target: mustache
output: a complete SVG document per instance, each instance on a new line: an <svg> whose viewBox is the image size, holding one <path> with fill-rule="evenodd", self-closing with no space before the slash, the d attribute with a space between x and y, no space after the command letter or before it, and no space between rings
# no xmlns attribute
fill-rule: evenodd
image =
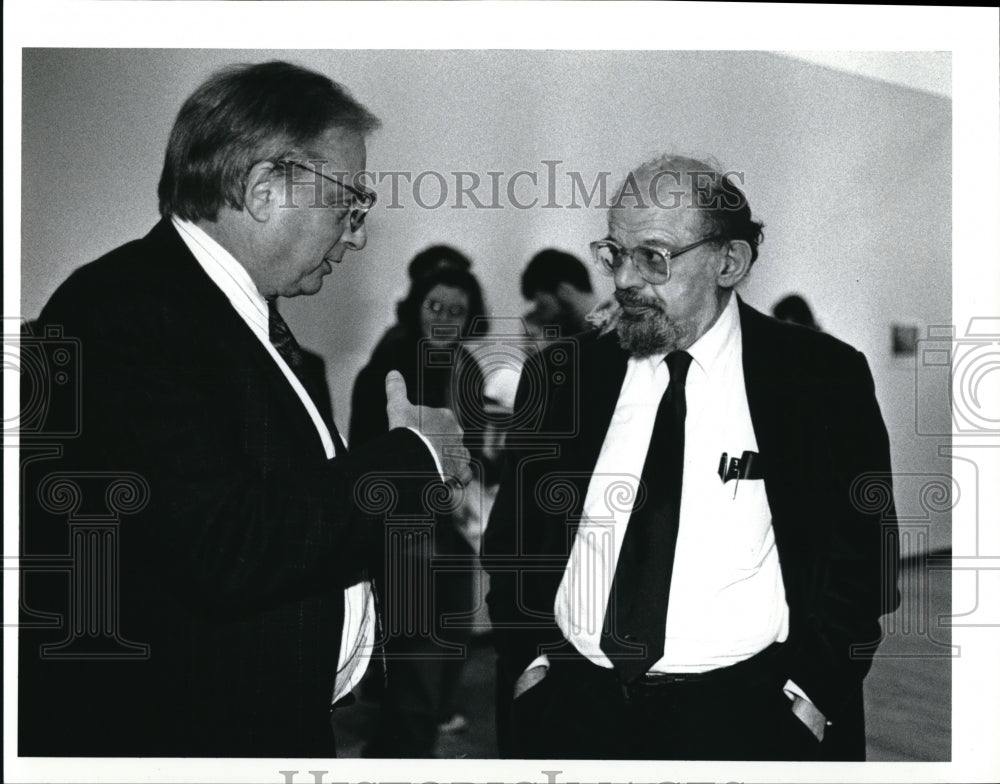
<svg viewBox="0 0 1000 784"><path fill-rule="evenodd" d="M624 307L647 307L662 310L660 304L657 300L646 298L634 290L628 289L614 291L614 296L618 303Z"/></svg>

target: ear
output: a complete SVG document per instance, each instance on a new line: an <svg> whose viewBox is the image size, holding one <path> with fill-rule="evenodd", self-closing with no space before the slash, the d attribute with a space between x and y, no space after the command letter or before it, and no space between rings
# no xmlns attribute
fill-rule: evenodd
<svg viewBox="0 0 1000 784"><path fill-rule="evenodd" d="M732 240L727 243L728 246L720 269L717 278L717 284L723 288L734 288L750 271L752 253L749 244L742 240Z"/></svg>
<svg viewBox="0 0 1000 784"><path fill-rule="evenodd" d="M267 161L262 161L255 164L250 171L244 193L244 208L254 220L263 223L269 219L273 210L281 203L282 194L281 190L282 186L281 179L274 175L274 163Z"/></svg>

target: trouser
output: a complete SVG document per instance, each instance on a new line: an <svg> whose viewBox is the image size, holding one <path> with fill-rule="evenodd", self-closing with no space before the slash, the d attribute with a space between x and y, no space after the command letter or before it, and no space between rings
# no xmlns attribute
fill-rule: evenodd
<svg viewBox="0 0 1000 784"><path fill-rule="evenodd" d="M426 555L419 550L403 554L415 564L409 574L421 571L432 580L423 590L415 589L411 583L401 580L396 583L397 589L386 596L386 603L394 602L398 607L409 602L415 629L390 630L384 646L388 675L376 731L362 753L367 757L426 758L434 756L438 724L459 708L461 677L471 639L472 587L471 549L449 528L439 526L438 555L460 556L469 559L470 568L452 568L433 571L419 560Z"/></svg>
<svg viewBox="0 0 1000 784"><path fill-rule="evenodd" d="M783 687L787 679L780 645L774 645L742 663L696 675L657 677L649 674L627 688L619 682L613 670L602 668L577 655L554 660L545 679L513 702L515 757L555 759L814 760L821 758L821 744L793 712Z"/></svg>

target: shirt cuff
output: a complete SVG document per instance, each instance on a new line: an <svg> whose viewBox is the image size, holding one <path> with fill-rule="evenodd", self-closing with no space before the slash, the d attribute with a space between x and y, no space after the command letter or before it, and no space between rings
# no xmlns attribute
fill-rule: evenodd
<svg viewBox="0 0 1000 784"><path fill-rule="evenodd" d="M441 478L442 482L446 481L444 474L442 465L436 451L429 440L418 430L413 427L406 427L414 433L424 442L431 454L434 461L437 472Z"/></svg>
<svg viewBox="0 0 1000 784"><path fill-rule="evenodd" d="M551 665L547 656L548 655L542 654L534 660L525 668L524 673L531 669L538 666L543 666L547 668Z"/></svg>
<svg viewBox="0 0 1000 784"><path fill-rule="evenodd" d="M785 694L789 700L793 700L797 696L805 700L815 707L815 705L802 689L793 681L789 679L786 682L783 688ZM826 726L831 726L833 723L828 720L826 722Z"/></svg>

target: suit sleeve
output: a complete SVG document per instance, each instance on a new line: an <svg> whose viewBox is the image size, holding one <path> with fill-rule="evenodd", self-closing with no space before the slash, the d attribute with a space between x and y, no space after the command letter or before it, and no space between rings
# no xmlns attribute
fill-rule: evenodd
<svg viewBox="0 0 1000 784"><path fill-rule="evenodd" d="M891 612L899 605L897 540L888 435L876 400L872 377L864 356L854 351L851 362L833 383L829 417L824 423L828 448L827 461L831 480L829 497L813 499L818 503L830 503L836 511L827 518L834 524L826 540L814 611L808 617L804 635L799 634L790 677L831 721L836 722L870 668L874 651L881 639L880 616Z"/></svg>
<svg viewBox="0 0 1000 784"><path fill-rule="evenodd" d="M126 471L139 474L149 486L149 505L122 525L132 553L145 553L148 567L165 589L192 612L226 617L255 612L272 605L356 583L380 554L386 516L420 508L425 486L437 477L432 456L417 434L399 428L341 458L325 461L314 433L290 434L285 399L265 388L259 367L245 367L242 378L230 378L190 347L190 337L159 329L154 313L98 314L78 290L73 297L57 294L43 314L43 322L59 324L80 339L82 435L67 445L67 465L80 471Z"/></svg>

